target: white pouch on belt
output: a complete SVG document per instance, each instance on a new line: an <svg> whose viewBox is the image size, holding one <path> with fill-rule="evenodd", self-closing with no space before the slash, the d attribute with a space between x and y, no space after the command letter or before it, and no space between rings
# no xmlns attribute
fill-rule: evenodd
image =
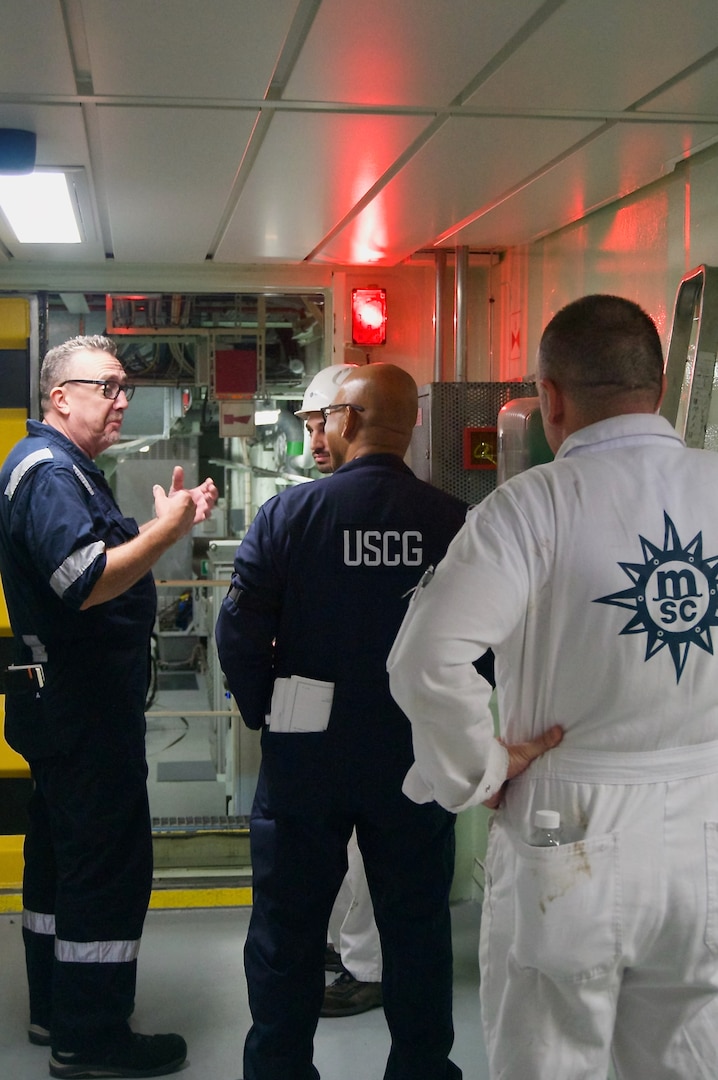
<svg viewBox="0 0 718 1080"><path fill-rule="evenodd" d="M301 676L293 675L286 678L275 679L270 711L267 717L267 724L271 732L298 733L321 732L327 729L333 701L334 684Z"/></svg>

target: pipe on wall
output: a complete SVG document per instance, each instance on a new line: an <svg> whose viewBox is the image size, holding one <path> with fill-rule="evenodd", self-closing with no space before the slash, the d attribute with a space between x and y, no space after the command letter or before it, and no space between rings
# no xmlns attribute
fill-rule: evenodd
<svg viewBox="0 0 718 1080"><path fill-rule="evenodd" d="M466 382L467 353L467 291L469 252L468 246L463 245L456 247L455 262L455 304L454 308L455 326L455 382Z"/></svg>
<svg viewBox="0 0 718 1080"><path fill-rule="evenodd" d="M435 253L435 299L434 322L434 382L442 382L442 354L444 311L444 280L446 264L446 251L440 250Z"/></svg>

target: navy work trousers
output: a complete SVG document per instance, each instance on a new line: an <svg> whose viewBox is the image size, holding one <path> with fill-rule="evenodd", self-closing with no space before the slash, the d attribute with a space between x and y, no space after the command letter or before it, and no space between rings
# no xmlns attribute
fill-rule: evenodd
<svg viewBox="0 0 718 1080"><path fill-rule="evenodd" d="M144 739L130 736L130 723L118 742L111 738L106 724L99 721L89 726L71 752L31 762L34 787L29 806L29 825L25 843L25 869L23 887L23 927L29 988L31 1022L50 1028L53 1049L72 1051L103 1047L126 1034L134 1002L137 954L151 890L152 862L151 827L147 796Z"/></svg>
<svg viewBox="0 0 718 1080"><path fill-rule="evenodd" d="M449 897L454 865L454 817L433 803L417 806L397 791L389 816L385 797L381 815L371 805L347 807L335 806L332 813L303 812L273 814L261 772L250 829L253 876L253 909L245 949L245 965L253 1023L246 1040L244 1055L244 1080L315 1080L320 1076L313 1063L313 1041L325 988L324 955L330 911L347 867L347 844L354 825L363 857L382 945L384 1007L392 1044L383 1080L457 1080L463 1074L448 1058L453 1041L452 1002L452 954Z"/></svg>

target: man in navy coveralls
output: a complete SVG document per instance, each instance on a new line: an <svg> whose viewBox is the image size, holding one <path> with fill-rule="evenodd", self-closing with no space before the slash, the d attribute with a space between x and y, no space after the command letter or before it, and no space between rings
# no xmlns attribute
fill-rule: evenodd
<svg viewBox="0 0 718 1080"><path fill-rule="evenodd" d="M254 903L245 951L245 965L253 1023L244 1046L244 1080L317 1080L312 1046L325 988L323 962L329 913L347 868L347 841L356 826L382 944L384 1008L392 1040L384 1080L458 1080L462 1071L448 1059L452 1044L452 957L449 897L454 861L454 816L432 802L417 806L402 794L402 782L413 761L410 726L389 693L385 663L412 592L429 566L437 562L464 521L466 504L417 479L403 461L417 416L417 387L409 374L394 365L378 364L359 368L339 387L334 402L323 411L334 473L323 482L296 486L265 502L237 551L233 579L216 627L220 660L245 723L262 731L262 761L251 826Z"/></svg>
<svg viewBox="0 0 718 1080"><path fill-rule="evenodd" d="M134 1007L137 957L152 884L152 838L146 784L144 703L147 694L149 646L157 605L151 566L172 545L210 514L218 493L210 478L191 491L183 490L183 469L176 466L168 495L157 485L154 490L155 518L141 527L122 513L95 458L119 439L125 410L134 391L110 338L76 337L49 351L39 374L44 421L28 420L26 436L11 450L0 472L0 568L14 638L15 664L26 669L6 675L6 739L30 763L34 784L24 851L23 926L30 1000L29 1041L51 1046L50 1073L56 1077L164 1075L181 1067L187 1053L184 1039L175 1034L146 1036L132 1031L127 1021ZM27 665L33 665L38 683L29 681Z"/></svg>

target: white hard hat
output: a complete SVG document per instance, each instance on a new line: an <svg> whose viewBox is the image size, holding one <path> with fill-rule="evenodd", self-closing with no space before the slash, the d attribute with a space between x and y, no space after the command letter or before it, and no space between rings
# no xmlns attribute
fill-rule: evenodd
<svg viewBox="0 0 718 1080"><path fill-rule="evenodd" d="M301 407L295 414L298 418L305 419L307 415L333 403L336 392L351 372L357 370L357 365L345 364L339 364L330 366L319 371L311 381L305 391Z"/></svg>

